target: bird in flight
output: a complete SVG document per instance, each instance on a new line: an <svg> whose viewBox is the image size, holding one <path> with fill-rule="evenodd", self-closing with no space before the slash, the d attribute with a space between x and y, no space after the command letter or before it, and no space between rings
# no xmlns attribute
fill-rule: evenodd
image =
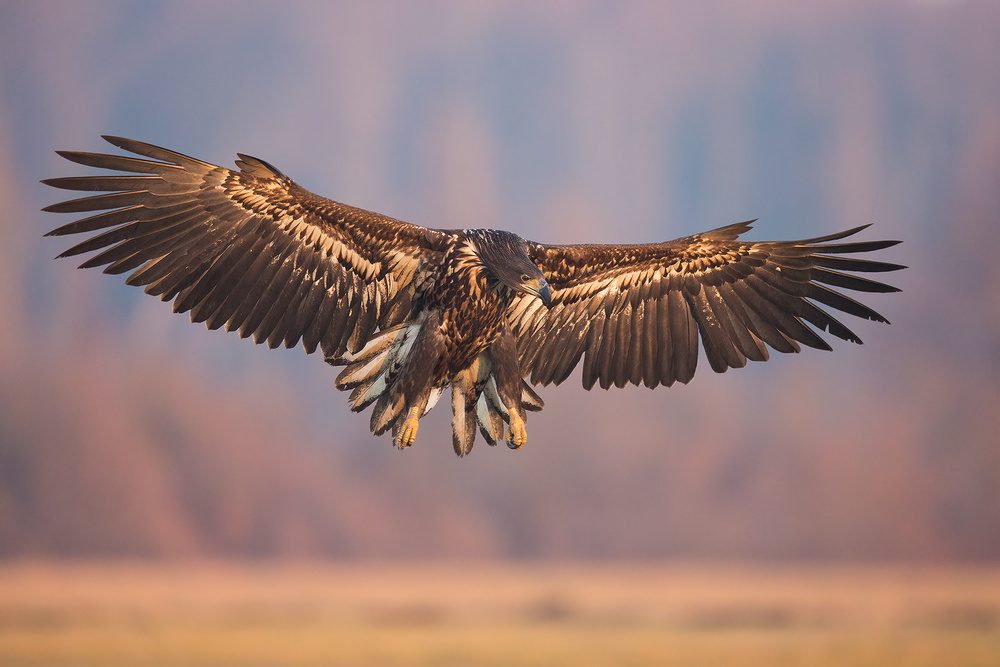
<svg viewBox="0 0 1000 667"><path fill-rule="evenodd" d="M329 364L342 367L336 387L348 391L353 412L372 407L370 426L375 436L389 431L399 449L413 445L421 419L451 386L453 446L459 457L471 452L477 428L491 446L504 438L514 450L526 443L526 413L544 407L533 386L563 383L582 360L583 387L688 383L694 375L700 344L714 372L769 359L769 349L798 353L801 345L830 350L820 331L860 344L858 336L830 313L836 311L885 323L885 317L839 291L894 292L899 289L857 274L890 272L901 265L850 256L889 248L899 241L842 241L868 226L796 242L739 241L753 220L663 243L623 245L549 245L526 240L508 231L481 229L436 230L415 225L314 195L262 160L239 153L235 171L136 140L106 136L108 143L140 157L58 150L68 161L117 173L47 179L43 183L60 189L100 193L47 206L43 211L91 214L49 232L48 236L87 235L59 257L95 252L80 267L104 267L104 273L129 274L126 279L212 329L222 327L270 347L302 345L308 354L320 350Z"/></svg>

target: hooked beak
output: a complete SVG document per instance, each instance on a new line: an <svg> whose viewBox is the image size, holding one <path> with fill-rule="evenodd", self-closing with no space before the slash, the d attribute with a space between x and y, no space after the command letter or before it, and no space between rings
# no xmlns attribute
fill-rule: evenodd
<svg viewBox="0 0 1000 667"><path fill-rule="evenodd" d="M546 307L551 307L552 293L551 288L544 278L540 277L530 283L523 285L525 291L538 297Z"/></svg>

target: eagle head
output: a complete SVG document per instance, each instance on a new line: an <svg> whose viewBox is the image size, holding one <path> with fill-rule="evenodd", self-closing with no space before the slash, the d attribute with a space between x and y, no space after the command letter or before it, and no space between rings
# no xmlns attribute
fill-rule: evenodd
<svg viewBox="0 0 1000 667"><path fill-rule="evenodd" d="M516 292L531 294L538 297L547 307L551 305L552 291L539 267L533 263L528 254L528 243L517 235L510 232L494 230L466 230L468 240L482 264L498 282Z"/></svg>

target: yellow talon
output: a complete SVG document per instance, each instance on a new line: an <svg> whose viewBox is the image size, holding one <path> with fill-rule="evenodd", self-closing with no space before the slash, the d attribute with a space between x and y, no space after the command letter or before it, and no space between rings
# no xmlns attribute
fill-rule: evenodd
<svg viewBox="0 0 1000 667"><path fill-rule="evenodd" d="M520 449L525 443L527 438L524 420L512 410L510 413L510 423L507 441L509 449Z"/></svg>
<svg viewBox="0 0 1000 667"><path fill-rule="evenodd" d="M406 418L400 430L395 443L401 450L413 444L415 440L419 425L419 412L417 408L412 408L408 413Z"/></svg>

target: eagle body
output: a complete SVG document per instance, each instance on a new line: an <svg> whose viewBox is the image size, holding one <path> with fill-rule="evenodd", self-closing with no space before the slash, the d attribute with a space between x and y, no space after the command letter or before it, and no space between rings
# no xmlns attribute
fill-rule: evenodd
<svg viewBox="0 0 1000 667"><path fill-rule="evenodd" d="M308 354L319 350L330 364L344 367L336 379L355 412L371 408L371 429L377 436L391 430L394 443L402 449L414 443L420 418L451 388L453 447L460 456L470 453L477 429L491 446L505 437L512 449L524 445L526 414L544 406L531 385L562 384L580 364L583 386L668 385L692 380L701 350L716 373L769 359L769 351L798 352L801 345L830 350L821 332L856 343L862 342L832 311L886 323L883 316L839 290L892 293L898 289L859 274L895 271L903 266L852 255L883 250L899 241L843 241L866 227L801 241L755 242L740 240L750 221L663 243L623 245L549 245L526 240L510 232L484 229L438 230L418 226L312 194L263 160L240 154L235 171L146 143L107 136L108 142L139 157L59 150L68 161L113 172L109 174L47 179L48 186L92 194L46 207L44 211L88 214L48 235L84 234L86 238L59 256L93 253L80 267L104 267L105 273L128 274L127 283L139 286L213 329L224 327L270 347L302 345Z"/></svg>
<svg viewBox="0 0 1000 667"><path fill-rule="evenodd" d="M523 262L530 262L523 250L517 248L516 243L526 246L523 240L511 233L488 230L462 230L445 254L443 263L436 268L435 281L424 290L416 293L414 309L440 312L440 323L445 349L435 369L436 380L444 381L465 369L494 342L506 325L506 314L513 297L513 289L502 283L496 276L496 271L491 269L477 253L477 247L483 247L485 257L494 257L484 251L490 245L509 241L512 256L519 254Z"/></svg>
<svg viewBox="0 0 1000 667"><path fill-rule="evenodd" d="M439 259L418 268L409 318L398 331L391 330L355 355L350 353L326 358L331 365L350 364L338 378L337 387L352 390L352 408L359 412L375 401L370 427L377 436L392 426L394 443L403 447L413 443L419 418L433 406L446 387L453 387L453 446L462 456L471 449L478 417L478 403L488 382L492 402L484 409L483 434L492 445L502 437L501 418L513 419L511 445L518 448L525 441L519 367L507 316L515 290L503 278L509 274L518 282L532 274L538 285L546 285L539 269L527 258L527 242L511 232L492 230L464 230L450 233Z"/></svg>

